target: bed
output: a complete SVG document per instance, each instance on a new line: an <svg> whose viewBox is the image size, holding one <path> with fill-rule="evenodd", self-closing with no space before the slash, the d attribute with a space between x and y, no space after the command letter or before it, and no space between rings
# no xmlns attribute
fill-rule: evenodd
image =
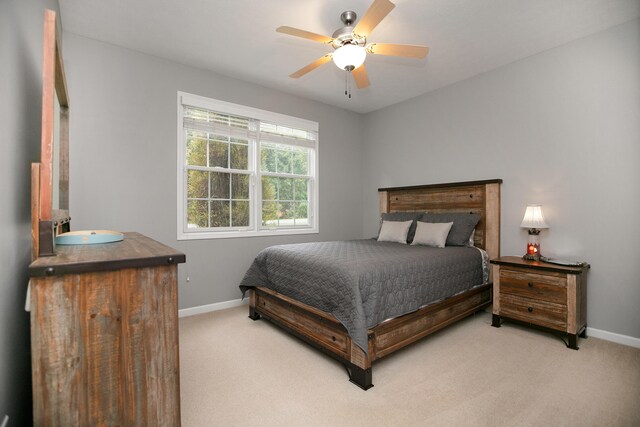
<svg viewBox="0 0 640 427"><path fill-rule="evenodd" d="M346 365L350 381L365 390L372 387L372 363L450 324L486 307L491 301L490 271L482 269L488 259L499 256L500 204L500 179L491 180L379 189L381 215L416 212L474 214L480 216L473 235L473 247L448 247L444 249L378 242L374 239L337 242L321 242L271 247L259 254L241 283L241 290L250 296L249 317L255 320L265 318ZM375 271L363 266L365 260L375 266Z"/></svg>

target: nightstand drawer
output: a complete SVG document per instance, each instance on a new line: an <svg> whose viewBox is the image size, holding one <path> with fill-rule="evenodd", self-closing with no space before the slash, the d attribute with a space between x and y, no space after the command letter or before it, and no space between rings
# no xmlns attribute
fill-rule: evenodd
<svg viewBox="0 0 640 427"><path fill-rule="evenodd" d="M500 292L506 294L515 295L527 298L543 301L566 305L567 301L567 283L566 276L558 277L546 274L540 274L507 269L500 269Z"/></svg>
<svg viewBox="0 0 640 427"><path fill-rule="evenodd" d="M500 315L511 318L543 326L562 331L566 331L567 325L567 309L566 305L542 301L534 299L526 298L515 295L500 293Z"/></svg>

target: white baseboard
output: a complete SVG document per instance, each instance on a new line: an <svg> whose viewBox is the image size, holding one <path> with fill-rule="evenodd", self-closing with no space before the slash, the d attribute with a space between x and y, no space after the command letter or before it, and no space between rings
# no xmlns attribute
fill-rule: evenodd
<svg viewBox="0 0 640 427"><path fill-rule="evenodd" d="M587 327L587 336L601 339L616 343L625 345L637 348L640 348L640 338L633 337L619 334L607 331Z"/></svg>
<svg viewBox="0 0 640 427"><path fill-rule="evenodd" d="M239 299L204 305L179 310L179 317L186 317L226 309L249 304L249 298ZM633 337L588 327L587 330L587 335L591 337L602 339L608 341L633 347L640 348L640 338Z"/></svg>
<svg viewBox="0 0 640 427"><path fill-rule="evenodd" d="M227 301L216 303L193 307L184 309L180 309L178 313L180 317L186 317L221 310L229 308L237 307L243 305L248 305L249 301L249 298L245 298L244 300L240 299Z"/></svg>

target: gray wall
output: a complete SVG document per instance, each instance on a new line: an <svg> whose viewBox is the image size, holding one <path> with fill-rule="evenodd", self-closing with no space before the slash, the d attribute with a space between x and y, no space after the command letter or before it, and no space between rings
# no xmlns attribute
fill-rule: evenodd
<svg viewBox="0 0 640 427"><path fill-rule="evenodd" d="M379 187L497 178L503 178L501 253L507 256L524 254L527 232L519 227L527 203L541 203L550 229L541 232L542 253L548 256L590 261L592 267L588 277L588 323L590 327L640 338L640 265L637 245L640 240L640 122L639 59L640 21L631 22L522 60L434 92L369 114L365 116L363 234L374 235L377 229L377 195L375 189Z"/></svg>
<svg viewBox="0 0 640 427"><path fill-rule="evenodd" d="M40 140L42 49L43 25L45 8L58 11L58 0L2 0L0 4L0 66L2 75L0 82L0 132L2 151L0 158L0 189L2 196L0 208L0 422L9 414L9 426L28 425L31 421L31 395L29 337L29 315L24 310L24 305L28 278L27 269L30 262L31 239L30 208L30 163L40 161Z"/></svg>
<svg viewBox="0 0 640 427"><path fill-rule="evenodd" d="M65 33L64 55L71 102L70 133L70 208L73 229L104 228L125 231L138 231L185 252L188 266L180 266L180 308L186 308L240 298L238 284L258 251L270 245L301 241L359 238L361 234L361 143L363 132L361 115L289 95L266 88L71 34ZM177 90L290 115L319 122L320 136L320 233L311 235L204 240L184 242L176 240ZM191 282L185 283L187 269Z"/></svg>

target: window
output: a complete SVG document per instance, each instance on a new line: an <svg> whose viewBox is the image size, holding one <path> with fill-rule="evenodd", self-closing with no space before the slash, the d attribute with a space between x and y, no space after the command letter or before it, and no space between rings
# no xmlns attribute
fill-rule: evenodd
<svg viewBox="0 0 640 427"><path fill-rule="evenodd" d="M310 121L179 92L178 97L178 239L190 239L312 233L318 233L318 179L317 175L318 155L318 123Z"/></svg>

